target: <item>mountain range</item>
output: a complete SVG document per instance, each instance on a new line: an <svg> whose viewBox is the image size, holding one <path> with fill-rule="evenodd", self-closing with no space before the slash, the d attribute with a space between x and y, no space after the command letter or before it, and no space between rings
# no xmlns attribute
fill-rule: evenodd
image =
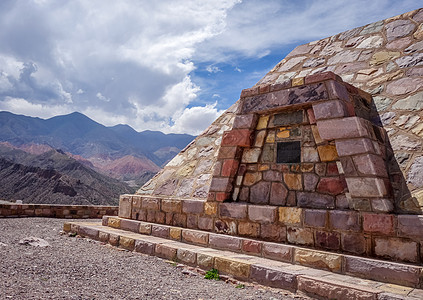
<svg viewBox="0 0 423 300"><path fill-rule="evenodd" d="M44 170L54 170L62 176L59 184L57 180L58 175L48 179L55 182L39 183L39 186L52 186L50 197L54 203L64 202L71 203L73 199L58 200L51 196L58 193L57 188L68 180L73 189L79 188L77 204L81 202L84 197L94 204L105 204L104 200L112 194L108 192L104 195L100 195L101 186L111 177L120 181L111 181L109 188L118 194L130 192L148 180L177 153L196 137L185 134L167 134L157 131L146 131L138 132L127 125L119 125L108 127L98 123L78 112L46 119L37 118L14 114L9 112L0 111L0 185L11 188L11 183L18 181L19 176L12 176L5 170L16 169L22 172L32 170L32 174L46 174ZM15 194L0 188L0 197L19 197L14 186ZM84 183L80 186L73 184L72 178L77 181L80 176L85 177L95 178ZM92 192L99 195L90 198L87 192L82 192L84 184L93 187ZM34 195L33 203L41 203L39 199ZM78 173L69 172L69 170L79 170ZM28 197L24 192L21 198ZM98 184L98 190L94 192ZM67 188L58 188L63 190Z"/></svg>

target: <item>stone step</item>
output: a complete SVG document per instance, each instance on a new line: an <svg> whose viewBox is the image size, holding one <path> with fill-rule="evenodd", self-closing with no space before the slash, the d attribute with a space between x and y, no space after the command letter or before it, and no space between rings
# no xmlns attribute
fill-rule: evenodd
<svg viewBox="0 0 423 300"><path fill-rule="evenodd" d="M306 293L307 295L333 299L423 299L423 290L402 285L397 285L373 280L363 279L344 274L338 274L328 271L318 269L303 265L284 262L237 252L210 248L206 245L199 245L189 244L181 240L170 240L166 238L138 233L122 229L104 226L99 222L90 223L86 222L69 222L64 224L64 230L68 232L74 232L80 235L114 245L128 250L156 256L192 266L197 266L207 271L213 268L217 269L221 273L230 275L239 280L256 282L267 286ZM380 269L381 277L386 269Z"/></svg>
<svg viewBox="0 0 423 300"><path fill-rule="evenodd" d="M146 234L154 236L196 245L220 250L224 250L256 256L287 263L296 264L340 274L344 274L365 279L375 280L381 282L396 284L416 288L421 288L423 280L423 267L410 264L392 262L372 258L368 258L306 248L297 246L263 241L204 231L133 220L109 216L103 217L103 225L132 232Z"/></svg>

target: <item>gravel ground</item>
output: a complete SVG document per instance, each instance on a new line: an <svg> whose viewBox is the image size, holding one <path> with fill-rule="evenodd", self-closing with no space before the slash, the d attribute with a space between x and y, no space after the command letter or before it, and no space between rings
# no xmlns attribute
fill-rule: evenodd
<svg viewBox="0 0 423 300"><path fill-rule="evenodd" d="M60 234L65 220L44 218L9 218L0 220L0 299L189 299L309 299L281 290L268 288L243 282L245 288L238 288L236 283L208 280L202 275L186 267L176 266L159 258L122 250L92 240ZM18 244L21 239L34 236L45 240L51 245L45 248Z"/></svg>

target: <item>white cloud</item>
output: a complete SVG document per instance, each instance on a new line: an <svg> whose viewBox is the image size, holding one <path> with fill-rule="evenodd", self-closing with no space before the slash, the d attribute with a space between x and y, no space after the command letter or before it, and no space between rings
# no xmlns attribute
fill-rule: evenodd
<svg viewBox="0 0 423 300"><path fill-rule="evenodd" d="M0 110L8 111L17 114L22 114L30 116L38 117L43 118L50 118L57 115L62 115L72 113L73 109L67 105L55 105L35 104L28 101L20 98L16 98L6 97L6 99L0 102Z"/></svg>
<svg viewBox="0 0 423 300"><path fill-rule="evenodd" d="M208 71L210 73L215 73L222 72L222 70L215 66L211 65L210 65L206 67L206 71Z"/></svg>

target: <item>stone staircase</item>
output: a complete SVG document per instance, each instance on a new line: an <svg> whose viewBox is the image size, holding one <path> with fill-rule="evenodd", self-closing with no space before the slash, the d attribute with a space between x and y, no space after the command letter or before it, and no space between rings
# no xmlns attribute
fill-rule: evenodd
<svg viewBox="0 0 423 300"><path fill-rule="evenodd" d="M313 297L329 299L423 299L423 267L410 264L398 263L375 259L323 251L301 247L209 232L109 216L104 216L101 222L66 222L63 230L129 250L156 256L191 266L196 266L206 271L214 268L239 280L253 282L272 287L303 293Z"/></svg>

